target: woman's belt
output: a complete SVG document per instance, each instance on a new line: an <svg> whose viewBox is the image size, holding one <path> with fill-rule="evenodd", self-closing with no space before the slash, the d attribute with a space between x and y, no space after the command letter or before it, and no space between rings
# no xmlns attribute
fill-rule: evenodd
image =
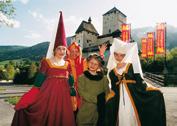
<svg viewBox="0 0 177 126"><path fill-rule="evenodd" d="M63 78L68 79L68 76L64 76L60 75L61 76L49 76L46 78Z"/></svg>
<svg viewBox="0 0 177 126"><path fill-rule="evenodd" d="M119 81L115 84L118 85L122 83L127 84L133 84L137 82L134 80L126 80L124 79Z"/></svg>

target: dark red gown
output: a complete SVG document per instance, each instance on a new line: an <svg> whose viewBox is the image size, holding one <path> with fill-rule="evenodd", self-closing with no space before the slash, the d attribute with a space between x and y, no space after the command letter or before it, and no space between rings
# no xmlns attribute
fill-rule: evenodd
<svg viewBox="0 0 177 126"><path fill-rule="evenodd" d="M40 88L40 90L35 99L33 103L26 108L22 109L16 111L12 122L12 126L75 126L74 116L72 108L70 93L70 91L68 82L68 78L69 72L68 73L69 66L67 61L64 66L55 66L51 64L49 60L43 60L41 64L40 72L44 73L46 75L46 79L45 80Z"/></svg>

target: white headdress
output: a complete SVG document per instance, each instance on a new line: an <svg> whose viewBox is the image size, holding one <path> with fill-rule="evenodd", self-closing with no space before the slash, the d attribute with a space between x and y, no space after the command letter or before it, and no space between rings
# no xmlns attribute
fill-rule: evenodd
<svg viewBox="0 0 177 126"><path fill-rule="evenodd" d="M116 67L117 63L117 62L114 57L114 52L119 53L125 54L125 56L123 60L121 61L127 63L131 63L133 66L134 73L139 73L143 79L142 67L141 69L141 67L140 60L138 54L138 47L136 42L131 43L127 43L115 38L114 40L113 38L113 43L111 47L110 48L110 55L107 66L108 70L108 75L107 73L108 77L109 81L110 81L109 77L109 73L112 69Z"/></svg>

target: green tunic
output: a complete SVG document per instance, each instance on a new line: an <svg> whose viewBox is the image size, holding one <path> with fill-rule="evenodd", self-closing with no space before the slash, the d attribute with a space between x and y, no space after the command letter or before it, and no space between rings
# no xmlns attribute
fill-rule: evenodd
<svg viewBox="0 0 177 126"><path fill-rule="evenodd" d="M107 76L101 77L103 78L97 77L97 75L90 77L90 75L88 75L88 71L87 71L79 77L78 90L79 94L82 98L82 103L80 108L78 112L77 119L76 121L78 126L96 126L97 124L98 117L97 100L98 95L103 93L104 91L107 94L109 91L108 81L106 77ZM87 74L85 74L86 72Z"/></svg>

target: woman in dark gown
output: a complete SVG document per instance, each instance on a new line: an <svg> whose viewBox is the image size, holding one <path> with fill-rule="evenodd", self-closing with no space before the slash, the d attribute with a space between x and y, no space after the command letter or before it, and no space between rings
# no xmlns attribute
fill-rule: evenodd
<svg viewBox="0 0 177 126"><path fill-rule="evenodd" d="M18 105L18 107L16 107L16 111L12 122L12 126L75 126L74 116L72 108L70 93L70 88L68 82L70 68L68 62L63 60L66 53L66 47L62 46L58 46L55 51L54 57L47 59L42 60L41 65L39 72L37 81L35 81L35 86L40 88L38 93L34 94L34 98L33 100L29 99L27 99L27 103L24 107L22 103L26 100L22 97L24 99ZM27 93L27 95L26 99L28 96L32 96L32 93Z"/></svg>
<svg viewBox="0 0 177 126"><path fill-rule="evenodd" d="M166 120L165 105L163 96L162 92L158 89L150 85L145 83L143 79L142 72L138 55L137 43L125 43L119 40L115 39L112 46L110 58L108 62L109 79L111 83L111 89L115 92L115 96L107 101L106 106L106 125L111 126L166 126Z"/></svg>

